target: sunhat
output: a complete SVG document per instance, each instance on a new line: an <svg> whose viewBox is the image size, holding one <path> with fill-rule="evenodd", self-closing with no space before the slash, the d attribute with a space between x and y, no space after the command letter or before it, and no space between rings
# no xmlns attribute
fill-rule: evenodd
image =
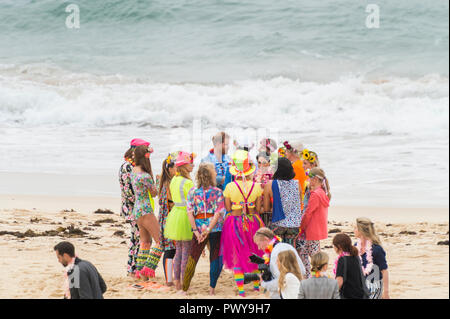
<svg viewBox="0 0 450 319"><path fill-rule="evenodd" d="M238 150L233 154L232 159L232 165L230 168L230 173L235 176L238 175L242 175L247 176L255 172L256 168L254 164L251 160L248 152L244 150Z"/></svg>

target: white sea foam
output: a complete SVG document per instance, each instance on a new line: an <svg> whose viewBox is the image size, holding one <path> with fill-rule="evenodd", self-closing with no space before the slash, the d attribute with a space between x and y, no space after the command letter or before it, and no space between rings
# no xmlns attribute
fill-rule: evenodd
<svg viewBox="0 0 450 319"><path fill-rule="evenodd" d="M327 83L306 82L280 77L264 80L251 80L222 84L205 84L187 83L181 84L155 83L148 79L130 78L119 76L99 76L87 74L73 74L59 70L42 68L22 69L0 69L0 124L17 126L70 125L88 127L97 127L121 125L144 125L169 128L185 125L196 118L202 118L206 125L218 127L234 126L287 128L291 131L310 131L345 134L441 134L448 131L448 120L449 86L448 78L437 75L431 75L417 79L397 78L378 80L369 80L359 77L349 77Z"/></svg>

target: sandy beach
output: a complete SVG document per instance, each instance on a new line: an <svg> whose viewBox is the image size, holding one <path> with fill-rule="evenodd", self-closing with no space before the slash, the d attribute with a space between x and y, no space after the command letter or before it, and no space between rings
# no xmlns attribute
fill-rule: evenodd
<svg viewBox="0 0 450 319"><path fill-rule="evenodd" d="M0 195L0 283L0 298L62 298L63 268L57 261L53 247L59 241L68 240L74 243L78 257L91 261L95 265L103 276L108 286L105 298L182 298L173 289L135 290L129 286L137 281L126 276L126 266L129 226L118 214L120 199L111 197L60 197L29 195ZM329 213L329 239L322 241L322 247L330 256L330 266L336 255L331 247L331 239L335 232L343 231L352 236L353 223L357 216L366 216L374 220L387 254L390 276L390 298L449 298L449 289L448 208L391 208L357 207L331 207ZM201 257L187 298L212 298L208 295L209 273L209 263L207 257ZM238 298L231 271L223 271L218 282L215 298ZM264 292L252 292L250 283L246 288L248 298L269 298ZM164 274L160 263L155 281L164 284ZM111 210L115 214L95 214L96 209ZM437 245L446 240L448 245Z"/></svg>

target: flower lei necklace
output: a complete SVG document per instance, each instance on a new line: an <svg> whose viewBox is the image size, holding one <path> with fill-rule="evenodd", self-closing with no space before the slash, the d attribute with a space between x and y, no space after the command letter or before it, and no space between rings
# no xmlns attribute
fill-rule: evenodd
<svg viewBox="0 0 450 319"><path fill-rule="evenodd" d="M339 254L339 255L336 259L334 263L333 273L336 278L336 274L338 262L341 257L346 256L350 256L350 253L346 252L343 252Z"/></svg>
<svg viewBox="0 0 450 319"><path fill-rule="evenodd" d="M328 276L326 275L327 274L319 271L315 272L317 271L312 271L311 273L311 277L319 278L323 277L327 277L328 279Z"/></svg>
<svg viewBox="0 0 450 319"><path fill-rule="evenodd" d="M365 267L363 265L362 268L363 274L366 276L371 273L371 272L373 268L372 247L372 243L370 240L366 240L366 244L365 249L367 263ZM362 256L361 251L362 247L361 246L361 241L362 240L358 239L356 247L360 253L360 256Z"/></svg>
<svg viewBox="0 0 450 319"><path fill-rule="evenodd" d="M265 264L269 264L270 260L270 256L274 246L276 242L281 242L281 238L275 235L273 239L269 242L268 246L266 247L264 251L265 253L263 256L264 261L265 259Z"/></svg>

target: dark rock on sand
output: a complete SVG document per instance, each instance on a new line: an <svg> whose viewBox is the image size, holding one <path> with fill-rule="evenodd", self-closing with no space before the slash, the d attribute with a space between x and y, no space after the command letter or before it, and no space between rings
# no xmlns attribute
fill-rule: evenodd
<svg viewBox="0 0 450 319"><path fill-rule="evenodd" d="M405 235L417 235L417 233L413 231L402 231L398 234Z"/></svg>
<svg viewBox="0 0 450 319"><path fill-rule="evenodd" d="M449 243L449 240L445 240L447 241L441 241L436 244L438 245L447 245L448 247Z"/></svg>
<svg viewBox="0 0 450 319"><path fill-rule="evenodd" d="M116 222L115 220L110 218L105 218L107 219L103 219L95 221L95 224L108 223L112 223Z"/></svg>
<svg viewBox="0 0 450 319"><path fill-rule="evenodd" d="M119 230L115 232L114 231L113 236L123 237L125 235L124 231L120 230Z"/></svg>
<svg viewBox="0 0 450 319"><path fill-rule="evenodd" d="M94 214L113 214L115 213L110 210L108 209L101 210L103 209L96 209L98 210L94 211Z"/></svg>
<svg viewBox="0 0 450 319"><path fill-rule="evenodd" d="M342 231L338 228L333 228L335 229L331 229L327 232L330 234L331 233L339 233Z"/></svg>
<svg viewBox="0 0 450 319"><path fill-rule="evenodd" d="M87 233L83 231L78 228L74 227L74 226L72 223L65 231L65 235L68 237L82 237L87 234Z"/></svg>

